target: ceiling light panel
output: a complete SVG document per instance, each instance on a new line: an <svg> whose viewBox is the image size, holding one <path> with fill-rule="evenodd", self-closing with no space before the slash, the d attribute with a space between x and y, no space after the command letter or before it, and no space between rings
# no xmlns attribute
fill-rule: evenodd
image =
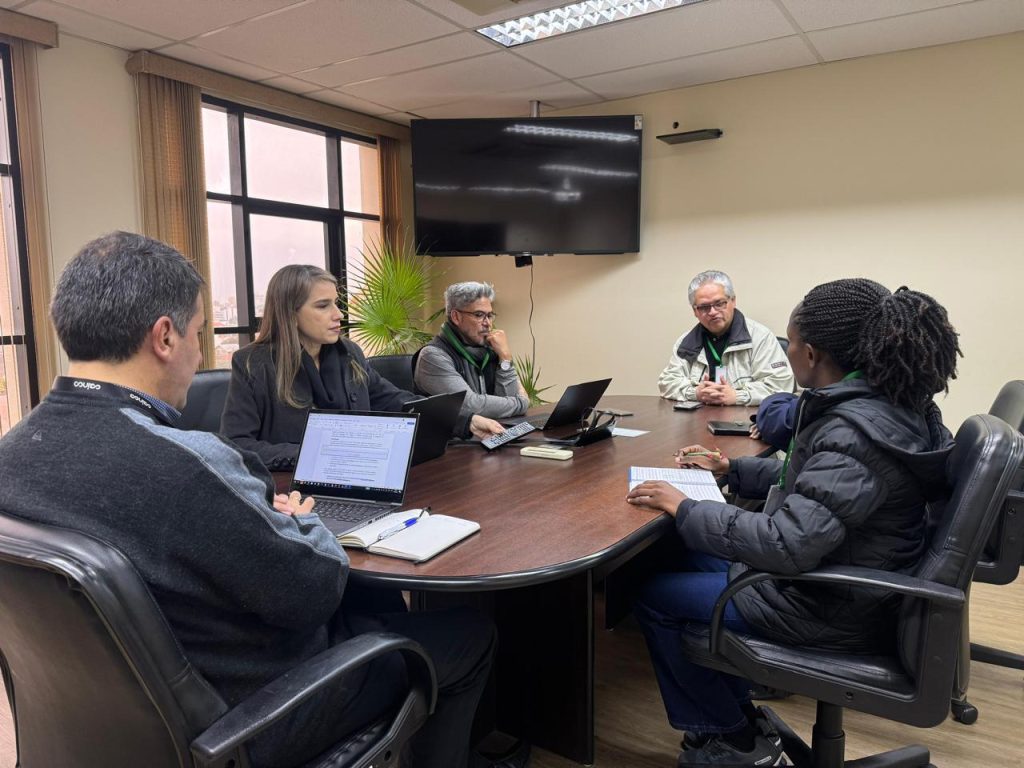
<svg viewBox="0 0 1024 768"><path fill-rule="evenodd" d="M475 30L505 47L510 47L648 14L694 4L705 0L586 0Z"/></svg>

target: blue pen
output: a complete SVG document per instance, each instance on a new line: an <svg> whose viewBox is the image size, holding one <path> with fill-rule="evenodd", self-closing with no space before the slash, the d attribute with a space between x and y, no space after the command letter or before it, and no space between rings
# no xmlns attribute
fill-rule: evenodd
<svg viewBox="0 0 1024 768"><path fill-rule="evenodd" d="M420 510L416 517L408 519L385 530L380 533L375 541L375 543L387 538L402 531L418 522L421 516L427 509Z"/></svg>

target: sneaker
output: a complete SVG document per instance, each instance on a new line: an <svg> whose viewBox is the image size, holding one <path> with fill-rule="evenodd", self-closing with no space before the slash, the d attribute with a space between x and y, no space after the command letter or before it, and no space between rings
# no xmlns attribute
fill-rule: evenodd
<svg viewBox="0 0 1024 768"><path fill-rule="evenodd" d="M731 745L720 736L713 737L702 747L695 749L687 749L680 753L677 764L678 768L767 768L784 765L781 746L772 742L759 733L756 737L753 749L749 751L742 751Z"/></svg>
<svg viewBox="0 0 1024 768"><path fill-rule="evenodd" d="M690 749L698 749L704 746L714 736L711 734L704 734L702 735L689 732L684 732L684 736L680 745L683 750Z"/></svg>
<svg viewBox="0 0 1024 768"><path fill-rule="evenodd" d="M763 708L757 707L758 713L754 723L761 736L782 750L782 742L780 736L763 712Z"/></svg>

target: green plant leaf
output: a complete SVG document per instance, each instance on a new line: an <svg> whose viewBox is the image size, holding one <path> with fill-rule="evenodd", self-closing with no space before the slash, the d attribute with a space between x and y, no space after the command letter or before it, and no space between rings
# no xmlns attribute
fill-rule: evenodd
<svg viewBox="0 0 1024 768"><path fill-rule="evenodd" d="M361 250L362 264L353 264L344 274L347 291L339 291L338 303L348 318L342 323L348 334L363 347L368 355L414 353L434 336L425 327L431 327L438 313L424 320L431 281L436 277L433 263L428 257L417 254L415 247L407 234L395 244L379 241L370 243Z"/></svg>
<svg viewBox="0 0 1024 768"><path fill-rule="evenodd" d="M541 398L541 394L552 386L539 387L540 370L532 357L523 356L515 358L514 365L521 384L526 392L531 407L546 404L550 402Z"/></svg>

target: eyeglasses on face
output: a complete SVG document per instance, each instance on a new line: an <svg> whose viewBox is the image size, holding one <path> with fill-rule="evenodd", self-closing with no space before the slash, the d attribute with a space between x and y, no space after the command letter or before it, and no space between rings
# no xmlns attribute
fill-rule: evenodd
<svg viewBox="0 0 1024 768"><path fill-rule="evenodd" d="M693 305L693 309L697 312L704 315L708 314L713 310L720 312L724 311L728 306L730 299L728 298L709 303L697 305Z"/></svg>
<svg viewBox="0 0 1024 768"><path fill-rule="evenodd" d="M492 321L497 317L496 313L492 311L491 312L477 311L456 310L465 315L469 315L475 318L476 320L481 321L485 319Z"/></svg>

